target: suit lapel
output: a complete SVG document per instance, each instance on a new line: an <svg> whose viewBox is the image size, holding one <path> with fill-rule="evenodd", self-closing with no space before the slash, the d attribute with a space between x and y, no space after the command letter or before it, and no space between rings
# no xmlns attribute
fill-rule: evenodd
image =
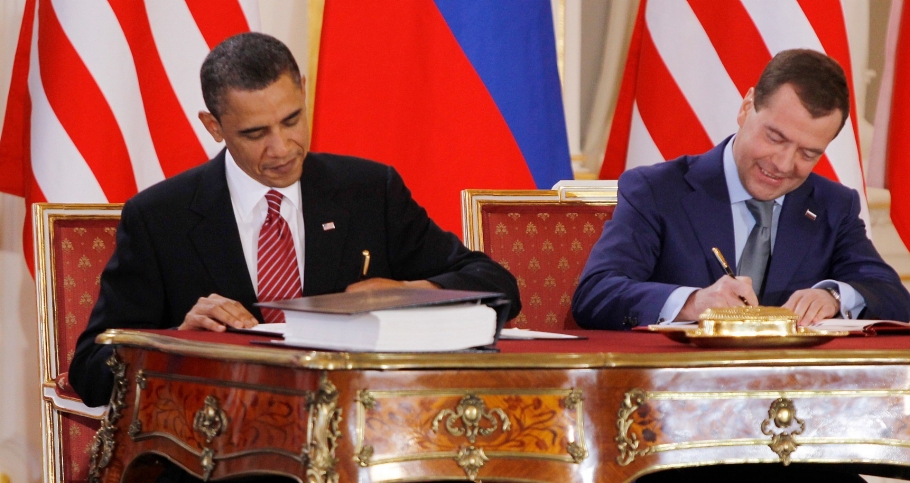
<svg viewBox="0 0 910 483"><path fill-rule="evenodd" d="M778 222L773 252L766 279L762 303L777 305L783 304L786 300L781 298L788 290L789 282L794 279L794 275L799 268L809 249L822 245L815 241L821 232L823 214L823 208L816 205L813 195L814 186L810 179L797 189L786 195ZM811 211L818 217L817 221L809 218L806 214L807 209Z"/></svg>
<svg viewBox="0 0 910 483"><path fill-rule="evenodd" d="M682 204L699 244L700 253L691 255L704 257L711 283L725 274L711 249L716 246L722 252L731 268L735 271L735 245L732 218L728 191L724 175L722 157L726 141L703 155L696 158L685 177L693 191L682 199ZM714 212L719 216L709 216Z"/></svg>
<svg viewBox="0 0 910 483"><path fill-rule="evenodd" d="M200 217L197 225L190 231L189 236L204 266L214 281L219 293L226 297L235 298L249 308L256 302L256 296L245 260L226 179L224 149L218 156L208 163L200 178L200 182L190 209Z"/></svg>
<svg viewBox="0 0 910 483"><path fill-rule="evenodd" d="M342 266L342 255L349 228L350 213L343 198L337 193L338 185L337 180L332 179L324 165L327 161L311 153L305 161L301 184L305 230L305 242L304 295L313 295L337 291L338 267Z"/></svg>

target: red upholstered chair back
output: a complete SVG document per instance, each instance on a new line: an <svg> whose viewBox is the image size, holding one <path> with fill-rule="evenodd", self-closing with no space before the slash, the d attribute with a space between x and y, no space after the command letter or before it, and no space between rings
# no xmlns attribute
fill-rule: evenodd
<svg viewBox="0 0 910 483"><path fill-rule="evenodd" d="M44 482L88 482L91 443L105 408L87 408L68 384L67 372L74 353L77 338L86 326L99 291L100 274L114 250L116 228L119 222L122 204L95 204L89 205L40 203L33 206L35 245L35 273L37 293L40 342L40 371L43 394L42 421L44 452Z"/></svg>
<svg viewBox="0 0 910 483"><path fill-rule="evenodd" d="M465 244L472 249L482 251L511 271L518 281L522 305L522 312L510 322L510 326L537 330L572 329L579 328L571 314L571 299L592 246L599 238L605 222L611 219L616 203L617 191L614 183L594 187L564 187L557 190L463 190L462 203Z"/></svg>

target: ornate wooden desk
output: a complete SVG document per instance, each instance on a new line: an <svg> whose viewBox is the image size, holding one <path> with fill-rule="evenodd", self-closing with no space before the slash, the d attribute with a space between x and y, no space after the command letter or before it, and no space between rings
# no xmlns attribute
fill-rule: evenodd
<svg viewBox="0 0 910 483"><path fill-rule="evenodd" d="M526 482L627 482L643 474L672 467L727 463L845 462L910 466L910 350L910 336L838 339L818 348L793 350L701 350L673 342L657 334L584 332L588 340L500 342L501 353L377 354L322 352L266 347L254 343L268 339L249 335L150 331L108 331L98 341L118 346L110 364L117 375L112 404L96 439L92 473L105 482L130 481L131 462L147 452L163 455L205 480L252 472L283 473L310 482L453 480L508 480Z"/></svg>

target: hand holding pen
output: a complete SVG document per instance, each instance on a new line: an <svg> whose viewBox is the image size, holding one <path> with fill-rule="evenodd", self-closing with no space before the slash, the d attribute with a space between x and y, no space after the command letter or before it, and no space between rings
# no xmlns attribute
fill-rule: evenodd
<svg viewBox="0 0 910 483"><path fill-rule="evenodd" d="M706 310L712 308L733 307L742 304L749 306L758 305L758 300L752 289L751 280L747 277L736 277L718 249L714 248L713 252L728 276L723 276L718 279L710 286L695 290L691 293L674 320L696 320Z"/></svg>
<svg viewBox="0 0 910 483"><path fill-rule="evenodd" d="M713 247L712 251L724 270L727 275L735 279L737 278L729 265L720 251L717 247ZM737 295L746 306L752 306L745 297L741 295Z"/></svg>

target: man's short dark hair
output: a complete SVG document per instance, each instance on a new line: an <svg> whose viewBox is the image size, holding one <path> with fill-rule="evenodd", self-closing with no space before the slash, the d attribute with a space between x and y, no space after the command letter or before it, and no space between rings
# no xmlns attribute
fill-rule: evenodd
<svg viewBox="0 0 910 483"><path fill-rule="evenodd" d="M219 44L208 54L202 65L200 72L201 84L204 102L209 112L219 119L222 113L224 93L229 89L251 91L264 89L276 81L284 74L289 74L298 86L301 86L301 78L298 66L292 54L285 44L271 36L256 32L247 32L230 37Z"/></svg>
<svg viewBox="0 0 910 483"><path fill-rule="evenodd" d="M755 88L754 97L754 104L756 111L763 107L771 96L784 84L790 84L794 89L802 104L814 118L828 115L836 109L841 110L842 120L838 133L849 116L850 108L849 89L844 71L834 59L822 53L807 49L793 49L779 52L767 65L763 71Z"/></svg>

